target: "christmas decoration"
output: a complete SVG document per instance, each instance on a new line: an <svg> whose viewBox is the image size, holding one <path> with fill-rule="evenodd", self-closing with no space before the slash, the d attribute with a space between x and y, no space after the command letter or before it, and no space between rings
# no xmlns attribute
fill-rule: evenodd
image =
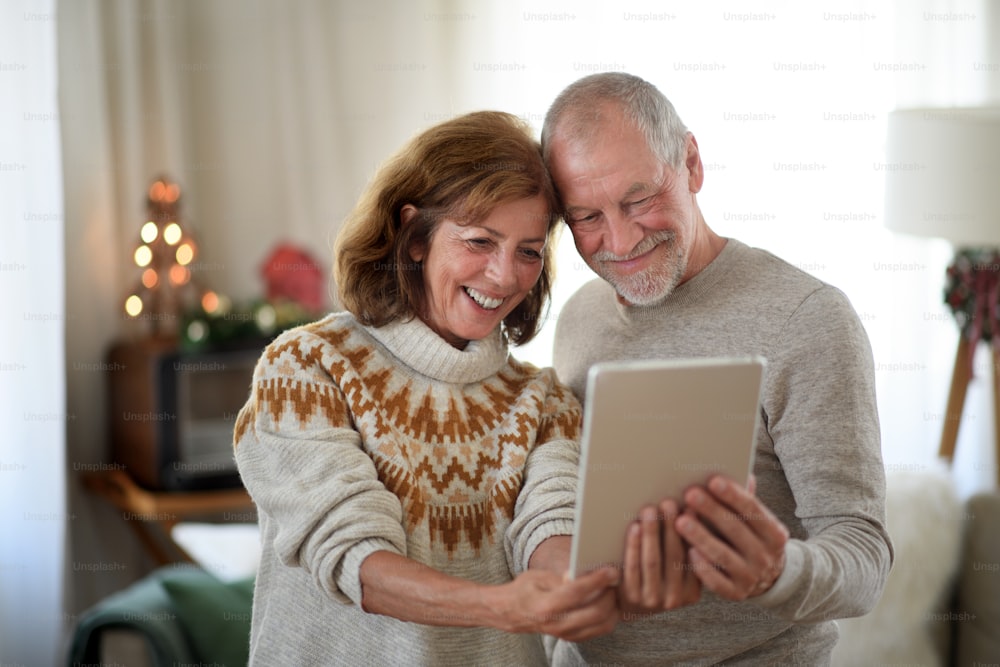
<svg viewBox="0 0 1000 667"><path fill-rule="evenodd" d="M957 320L962 335L970 344L969 368L979 340L993 343L994 349L1000 350L1000 252L996 249L962 249L957 252L954 261L947 267L944 300Z"/></svg>
<svg viewBox="0 0 1000 667"><path fill-rule="evenodd" d="M239 345L249 343L257 344L263 339L272 338L284 330L314 321L321 316L324 306L323 291L324 277L318 263L305 251L288 244L281 244L270 253L262 265L260 272L265 284L265 297L243 305L232 305L226 297L215 297L215 301L203 299L200 305L186 312L182 328L182 346L186 349L203 349L207 347Z"/></svg>
<svg viewBox="0 0 1000 667"><path fill-rule="evenodd" d="M306 252L289 244L281 244L275 248L265 261L261 269L261 273L266 283L266 296L269 301L286 300L299 304L308 310L317 312L322 309L323 297L323 274L317 262Z"/></svg>
<svg viewBox="0 0 1000 667"><path fill-rule="evenodd" d="M140 240L132 255L134 263L141 271L140 279L124 301L124 309L128 319L148 322L150 334L160 337L172 337L178 334L178 318L182 312L198 301L213 303L217 301L216 295L197 286L192 278L191 267L197 253L197 247L193 238L182 226L179 214L180 187L162 176L152 183L147 192L147 218L140 230Z"/></svg>

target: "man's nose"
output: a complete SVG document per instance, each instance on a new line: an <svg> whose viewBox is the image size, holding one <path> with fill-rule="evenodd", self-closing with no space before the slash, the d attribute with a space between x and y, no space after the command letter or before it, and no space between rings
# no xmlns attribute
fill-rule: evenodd
<svg viewBox="0 0 1000 667"><path fill-rule="evenodd" d="M626 256L637 246L644 236L643 230L639 224L620 214L607 216L607 224L604 237L604 249L620 257Z"/></svg>

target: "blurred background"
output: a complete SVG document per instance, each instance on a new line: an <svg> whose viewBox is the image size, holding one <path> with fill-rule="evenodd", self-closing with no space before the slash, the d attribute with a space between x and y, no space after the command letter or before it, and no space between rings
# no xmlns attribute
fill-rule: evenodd
<svg viewBox="0 0 1000 667"><path fill-rule="evenodd" d="M846 2L722 1L480 1L136 0L6 0L0 7L0 339L0 662L51 665L78 611L140 575L149 562L116 513L80 489L78 473L110 460L106 391L108 347L135 329L122 304L138 275L134 254L147 211L147 189L163 173L179 185L184 228L197 240L197 259L187 264L192 280L237 304L258 298L265 289L262 266L275 247L286 244L308 251L328 276L333 236L376 167L416 132L452 115L478 109L501 109L522 116L539 131L549 103L564 86L587 73L620 69L647 78L667 94L699 142L707 174L699 202L714 230L764 248L843 290L853 302L873 343L886 468L918 470L934 466L959 332L943 298L945 270L954 252L947 240L902 236L883 227L884 178L896 168L885 153L888 112L900 108L996 105L1000 96L1000 8L977 0L858 0ZM952 471L961 494L996 485L990 358L984 345L975 360ZM567 232L559 241L555 299L540 337L514 354L541 366L550 363L553 326L565 299L592 275L578 259Z"/></svg>

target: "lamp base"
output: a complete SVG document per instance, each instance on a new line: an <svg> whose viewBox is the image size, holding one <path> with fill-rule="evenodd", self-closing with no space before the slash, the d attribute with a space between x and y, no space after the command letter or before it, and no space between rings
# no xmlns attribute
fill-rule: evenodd
<svg viewBox="0 0 1000 667"><path fill-rule="evenodd" d="M970 362L970 343L964 335L960 334L944 420L944 425L938 455L950 464L953 459L968 386L972 373L972 366ZM1000 487L1000 350L991 345L992 362L994 429L994 442L996 457L994 464L995 480Z"/></svg>

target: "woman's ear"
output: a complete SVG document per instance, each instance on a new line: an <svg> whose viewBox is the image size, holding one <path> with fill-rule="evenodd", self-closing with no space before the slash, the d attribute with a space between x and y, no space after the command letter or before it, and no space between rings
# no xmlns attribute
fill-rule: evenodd
<svg viewBox="0 0 1000 667"><path fill-rule="evenodd" d="M402 228L408 226L418 214L418 209L411 204L405 204L400 211L400 220ZM414 262L421 262L425 254L424 243L412 243L407 250L410 257Z"/></svg>

